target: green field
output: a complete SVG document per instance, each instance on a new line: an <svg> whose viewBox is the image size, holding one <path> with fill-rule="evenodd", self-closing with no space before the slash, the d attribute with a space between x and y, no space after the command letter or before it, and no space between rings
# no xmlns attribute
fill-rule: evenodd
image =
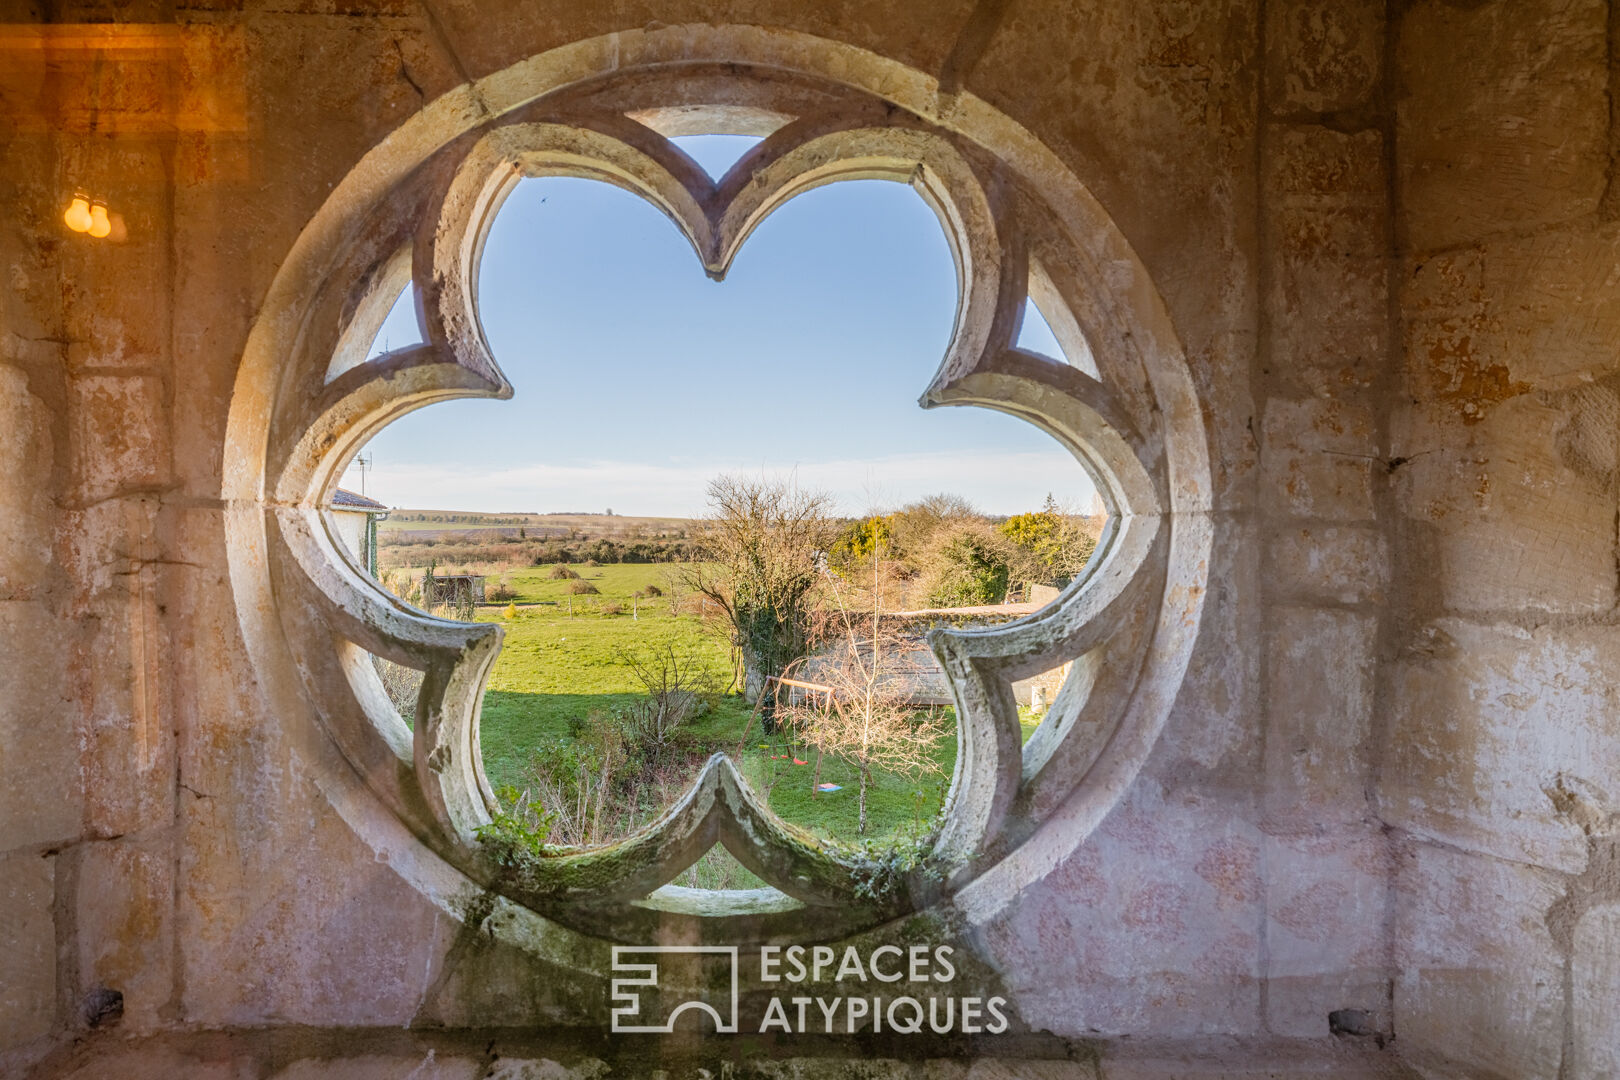
<svg viewBox="0 0 1620 1080"><path fill-rule="evenodd" d="M497 576L517 593L512 606L481 607L478 620L498 622L506 629L505 644L490 677L482 711L481 738L486 773L493 785L523 787L525 768L534 746L566 739L594 711L621 709L646 693L620 651L671 646L710 669L724 684L731 672L728 646L693 614L679 613L679 590L667 565L615 564L571 568L600 591L598 596L571 596L569 580L551 580L549 566L520 568ZM858 772L831 755L819 760L820 781L844 785L833 794L814 792L818 760L813 750L764 736L740 695L724 694L710 711L682 728L679 739L689 761L699 762L717 750L731 754L746 778L784 820L845 841L858 841ZM938 773L918 780L877 773L868 792L869 838L880 841L926 824L940 808L954 762L957 741L952 735L937 747ZM721 853L710 853L704 871L684 883L748 886L756 882ZM632 595L650 584L663 590L664 596L638 600ZM604 613L612 605L621 605L622 614ZM1035 728L1029 719L1024 737Z"/></svg>

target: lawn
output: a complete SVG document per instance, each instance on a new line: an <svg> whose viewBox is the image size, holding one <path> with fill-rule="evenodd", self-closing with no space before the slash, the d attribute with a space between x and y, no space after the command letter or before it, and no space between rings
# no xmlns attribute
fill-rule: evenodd
<svg viewBox="0 0 1620 1080"><path fill-rule="evenodd" d="M731 676L728 646L682 603L668 564L615 564L570 568L599 591L596 595L571 595L572 580L552 580L550 566L515 569L498 576L517 593L513 604L480 608L478 620L499 622L506 630L505 644L490 677L482 711L481 738L486 773L494 786L522 786L525 765L535 745L570 738L570 730L594 711L612 713L646 693L622 655L627 651L672 648L712 672L723 685ZM726 694L706 714L688 724L680 733L695 761L719 750L731 754L746 778L784 820L845 841L858 841L858 770L843 761L764 734L740 695ZM955 763L955 735L940 742L935 755L940 771L918 780L878 772L868 793L869 838L881 841L924 825L938 812ZM684 884L747 886L758 883L718 851ZM822 794L814 790L814 781L843 785L840 791ZM634 593L655 585L665 595L638 599ZM1025 717L1025 739L1034 730L1035 720ZM609 614L615 604L623 613Z"/></svg>

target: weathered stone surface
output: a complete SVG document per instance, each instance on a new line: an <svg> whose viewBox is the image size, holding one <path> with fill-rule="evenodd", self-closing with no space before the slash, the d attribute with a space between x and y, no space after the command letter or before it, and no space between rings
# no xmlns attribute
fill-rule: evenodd
<svg viewBox="0 0 1620 1080"><path fill-rule="evenodd" d="M1381 802L1385 819L1427 836L1502 858L1577 873L1586 865L1586 839L1579 824L1561 813L1558 789L1593 783L1603 789L1620 768L1620 731L1609 677L1620 636L1615 628L1519 629L1446 618L1417 632L1404 648L1393 676L1393 725L1389 760L1382 777Z"/></svg>
<svg viewBox="0 0 1620 1080"><path fill-rule="evenodd" d="M304 1059L274 1073L267 1080L368 1080L393 1080L408 1076L413 1080L471 1080L498 1077L570 1080L598 1075L592 1071L570 1070L557 1063L499 1061L491 1068L476 1060L439 1054L430 1049L424 1053L407 1056L372 1054L344 1057L337 1060Z"/></svg>
<svg viewBox="0 0 1620 1080"><path fill-rule="evenodd" d="M155 499L110 499L68 515L69 524L86 526L67 543L63 560L76 573L72 606L90 617L70 653L57 659L67 665L76 701L84 782L86 827L102 836L120 835L171 824L174 795L168 621L164 616L164 557L156 534Z"/></svg>
<svg viewBox="0 0 1620 1080"><path fill-rule="evenodd" d="M431 956L446 946L449 935L431 904L361 844L341 821L317 812L308 780L294 779L273 742L260 741L248 771L229 763L224 774L198 775L200 795L186 800L184 884L176 923L181 940L184 1015L193 1023L208 1025L256 1025L270 1022L349 1026L409 1024L432 985ZM257 792L250 802L240 793Z"/></svg>
<svg viewBox="0 0 1620 1080"><path fill-rule="evenodd" d="M72 421L75 483L81 501L91 502L132 490L153 488L163 483L168 477L168 429L162 402L162 390L157 378L146 376L87 375L72 379Z"/></svg>
<svg viewBox="0 0 1620 1080"><path fill-rule="evenodd" d="M1216 560L1215 579L1221 582L1206 600L1201 628L1202 645L1195 650L1164 737L1145 770L1170 785L1178 785L1189 772L1199 774L1209 783L1246 792L1260 763L1260 726L1256 721L1256 703L1260 696L1260 658L1254 651L1228 649L1227 643L1252 637L1261 622L1257 567L1253 558L1255 526L1239 517L1223 519L1212 557Z"/></svg>
<svg viewBox="0 0 1620 1080"><path fill-rule="evenodd" d="M51 416L43 401L29 391L27 375L18 368L0 363L0 599L37 596L47 583L45 576L51 561L54 509L50 496L55 453L51 441Z"/></svg>
<svg viewBox="0 0 1620 1080"><path fill-rule="evenodd" d="M1572 977L1570 998L1573 1055L1569 1075L1604 1080L1620 1077L1620 950L1615 949L1615 942L1620 940L1620 903L1607 903L1588 910L1576 925L1570 956Z"/></svg>
<svg viewBox="0 0 1620 1080"><path fill-rule="evenodd" d="M173 1077L234 1078L254 1074L257 1061L274 1061L264 1080L395 1080L458 1080L477 1076L497 1080L601 1080L622 1075L667 1080L686 1077L725 1076L743 1080L844 1080L853 1075L911 1080L1270 1080L1315 1077L1337 1080L1389 1080L1406 1075L1372 1048L1333 1043L1303 1046L1290 1040L1219 1038L1132 1041L1099 1055L1087 1046L1072 1060L1044 1060L1017 1053L991 1056L865 1055L859 1063L792 1050L768 1056L732 1054L698 1064L688 1056L641 1052L619 1045L600 1055L568 1049L550 1055L527 1039L518 1047L498 1035L474 1046L472 1039L389 1037L366 1032L361 1048L330 1043L303 1054L271 1039L244 1037L227 1042L215 1036L116 1045L94 1062L60 1073L72 1080L168 1080Z"/></svg>
<svg viewBox="0 0 1620 1080"><path fill-rule="evenodd" d="M1293 400L1276 398L1267 401L1262 423L1263 445L1260 470L1262 498L1276 511L1301 517L1337 520L1362 520L1372 518L1372 468L1376 453L1372 418L1368 409L1332 399Z"/></svg>
<svg viewBox="0 0 1620 1080"><path fill-rule="evenodd" d="M1563 889L1555 874L1417 842L1399 855L1396 879L1396 959L1395 1008L1403 1054L1434 1078L1511 1077L1521 1080L1556 1080L1564 1035L1564 958L1549 934L1544 917Z"/></svg>
<svg viewBox="0 0 1620 1080"><path fill-rule="evenodd" d="M55 859L32 852L19 852L0 857L0 957L5 957L0 982L0 1049L13 1047L44 1036L53 1027L56 1011L56 928L53 913L55 894Z"/></svg>
<svg viewBox="0 0 1620 1080"><path fill-rule="evenodd" d="M1522 236L1492 237L1469 247L1413 258L1402 276L1401 305L1405 315L1405 369L1412 404L1436 423L1478 424L1501 402L1529 393L1567 391L1613 374L1618 366L1612 343L1620 331L1620 273L1615 256L1620 247L1620 228L1610 223L1599 227L1550 229ZM1454 440L1458 432L1449 428L1444 436Z"/></svg>
<svg viewBox="0 0 1620 1080"><path fill-rule="evenodd" d="M1615 903L1574 888L1617 797L1616 493L1620 478L1620 229L1614 224L1609 7L1598 0L1386 4L1316 0L915 4L837 0L406 2L114 4L88 0L15 15L0 46L0 643L0 1074L56 1048L41 1074L87 1077L592 1076L608 1064L552 1045L551 1023L599 1029L602 990L523 941L463 929L420 883L431 858L406 830L388 851L360 835L376 807L304 707L302 683L269 679L244 637L288 594L237 595L220 497L226 428L247 337L313 216L383 140L437 106L486 117L457 87L556 46L598 38L611 67L634 68L641 32L660 23L688 44L714 31L769 40L782 71L813 59L834 96L889 57L916 68L878 94L934 99L947 125L990 103L1084 183L1148 273L1109 277L1103 292L1163 309L1191 370L1208 439L1216 535L1198 645L1169 720L1139 779L1098 832L982 930L1028 1021L1073 1039L1077 1061L863 1062L873 1076L1393 1076L1526 1079L1615 1074ZM63 186L106 181L130 235L102 247L61 227ZM69 1033L71 1001L95 984L125 993L121 1030ZM1327 1011L1360 1008L1399 1036L1385 1051L1325 1034ZM843 1075L849 1062L827 1057L767 1062L759 1075ZM522 1030L525 1046L493 1050L476 1027ZM1385 862L1389 843L1409 845L1398 873Z"/></svg>
<svg viewBox="0 0 1620 1080"><path fill-rule="evenodd" d="M1255 347L1251 323L1245 314L1252 302L1256 272L1241 239L1253 228L1254 199L1238 194L1251 186L1254 72L1237 58L1246 55L1255 30L1229 5L1184 2L1088 9L1038 0L1009 2L967 80L966 88L1017 119L1057 152L1122 225L1165 298L1201 393L1211 434L1217 505L1233 508L1250 498L1254 447L1245 423L1255 410L1253 388L1237 373L1246 369ZM1051 88L1048 107L1035 112L1025 107L1032 84ZM1213 175L1229 177L1232 182L1209 183Z"/></svg>
<svg viewBox="0 0 1620 1080"><path fill-rule="evenodd" d="M1418 421L1396 437L1396 493L1403 512L1411 521L1409 536L1414 546L1415 599L1442 610L1491 613L1520 610L1584 616L1608 610L1617 600L1616 543L1612 497L1605 494L1608 481L1572 467L1568 460L1569 419L1562 412L1528 396L1505 402L1467 435L1446 435L1446 428Z"/></svg>
<svg viewBox="0 0 1620 1080"><path fill-rule="evenodd" d="M1280 599L1321 603L1382 605L1386 601L1390 572L1389 548L1384 534L1375 528L1354 526L1285 524L1277 527L1266 548L1267 583L1274 596Z"/></svg>
<svg viewBox="0 0 1620 1080"><path fill-rule="evenodd" d="M1266 78L1270 106L1273 111L1321 113L1348 110L1365 103L1376 90L1381 72L1384 35L1385 6L1365 0L1337 3L1321 0L1283 0L1266 7Z"/></svg>
<svg viewBox="0 0 1620 1080"><path fill-rule="evenodd" d="M1263 844L1266 873L1267 1028L1275 1034L1306 1038L1319 1036L1329 1028L1328 1013L1346 1009L1364 1010L1374 1018L1379 1030L1389 1031L1388 979L1390 955L1384 927L1390 902L1391 841L1374 828L1350 826L1303 836L1267 836Z"/></svg>
<svg viewBox="0 0 1620 1080"><path fill-rule="evenodd" d="M80 835L83 816L78 734L71 690L59 661L63 646L64 627L41 602L0 600L0 639L26 646L22 652L0 664L0 850L64 842Z"/></svg>
<svg viewBox="0 0 1620 1080"><path fill-rule="evenodd" d="M511 6L509 32L490 34L484 7L475 0L455 0L442 15L456 51L481 70L495 70L540 51L586 37L660 25L744 23L754 22L861 44L869 49L881 41L882 51L929 72L937 72L946 60L952 44L972 10L967 0L951 0L931 9L927 19L919 19L902 5L864 5L845 0L809 5L787 0L722 0L715 2L637 0L608 8L580 0L557 3L530 0Z"/></svg>
<svg viewBox="0 0 1620 1080"><path fill-rule="evenodd" d="M1403 91L1397 103L1400 196L1407 209L1402 227L1411 248L1422 251L1471 242L1490 233L1564 221L1595 210L1603 191L1608 164L1607 61L1607 6L1598 0L1538 0L1522 5L1461 6L1430 0L1407 8L1395 27L1398 76Z"/></svg>
<svg viewBox="0 0 1620 1080"><path fill-rule="evenodd" d="M1318 126L1272 124L1267 129L1264 179L1268 218L1270 276L1264 297L1270 332L1270 353L1267 372L1274 384L1294 392L1343 399L1369 389L1388 364L1388 265L1383 253L1389 227L1382 133L1371 129L1348 134Z"/></svg>
<svg viewBox="0 0 1620 1080"><path fill-rule="evenodd" d="M78 864L76 926L79 953L77 965L80 989L104 988L122 993L123 1011L120 1030L142 1034L160 1028L172 998L172 963L175 948L172 927L174 885L172 845L164 839L140 841L124 839L85 845Z"/></svg>
<svg viewBox="0 0 1620 1080"><path fill-rule="evenodd" d="M188 1080L237 1080L239 1073L234 1062L224 1055L202 1055L185 1053L164 1047L125 1049L115 1047L64 1074L65 1080L169 1080L176 1077L184 1077Z"/></svg>
<svg viewBox="0 0 1620 1080"><path fill-rule="evenodd" d="M988 933L992 954L1023 1017L1032 1027L1068 1036L1101 1035L1148 1029L1180 1035L1254 1031L1259 1018L1260 836L1240 820L1216 820L1216 806L1193 795L1175 795L1142 781L1093 838L1037 888L1029 889Z"/></svg>
<svg viewBox="0 0 1620 1080"><path fill-rule="evenodd" d="M1269 611L1268 681L1266 748L1266 819L1291 826L1338 821L1360 821L1368 812L1367 796L1376 620L1366 614L1281 607Z"/></svg>

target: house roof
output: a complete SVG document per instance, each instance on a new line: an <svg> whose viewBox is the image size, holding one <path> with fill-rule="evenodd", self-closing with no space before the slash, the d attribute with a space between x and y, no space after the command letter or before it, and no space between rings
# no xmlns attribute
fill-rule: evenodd
<svg viewBox="0 0 1620 1080"><path fill-rule="evenodd" d="M385 511L389 509L386 505L370 498L340 487L335 489L330 501L330 506L335 509L370 511Z"/></svg>

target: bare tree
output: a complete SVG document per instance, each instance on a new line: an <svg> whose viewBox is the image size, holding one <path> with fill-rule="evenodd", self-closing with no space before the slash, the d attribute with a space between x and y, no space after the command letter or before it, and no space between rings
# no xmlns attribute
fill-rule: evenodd
<svg viewBox="0 0 1620 1080"><path fill-rule="evenodd" d="M867 798L874 769L909 777L942 771L934 751L949 729L939 716L912 703L922 666L907 658L914 650L885 610L886 599L893 592L892 567L879 552L872 553L870 579L857 585L826 575L831 601L820 652L795 666L817 690L790 696L782 718L796 725L810 745L848 760L859 772L859 832L867 829Z"/></svg>
<svg viewBox="0 0 1620 1080"><path fill-rule="evenodd" d="M757 700L767 680L805 654L809 621L822 563L836 533L831 498L824 493L803 490L789 481L720 475L708 487L710 512L701 523L699 538L703 559L685 566L685 584L723 612L731 642L741 661L743 688L748 700ZM768 729L774 726L771 717L764 717Z"/></svg>

